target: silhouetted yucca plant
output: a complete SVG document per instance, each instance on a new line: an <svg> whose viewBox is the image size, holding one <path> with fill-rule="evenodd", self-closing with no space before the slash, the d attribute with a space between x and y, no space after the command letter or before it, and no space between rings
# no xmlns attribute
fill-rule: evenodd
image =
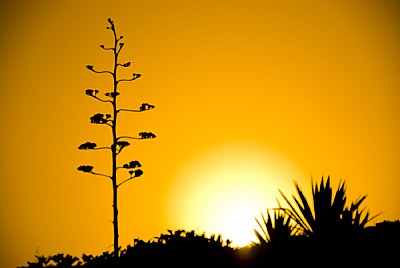
<svg viewBox="0 0 400 268"><path fill-rule="evenodd" d="M262 224L256 217L255 219L261 231L254 229L255 234L258 239L261 246L265 245L268 243L280 243L288 240L291 236L296 235L297 231L296 228L296 224L292 221L290 216L280 209L274 209L273 218L270 214L269 208L267 209L266 218L261 212L262 220Z"/></svg>
<svg viewBox="0 0 400 268"><path fill-rule="evenodd" d="M340 182L338 187L334 194L330 182L329 176L325 183L323 177L318 187L318 183L312 184L312 202L311 206L299 185L295 182L295 186L298 196L292 195L293 201L292 203L281 191L279 191L290 208L282 210L286 213L294 220L303 234L307 236L322 239L348 237L354 235L363 229L367 223L371 220L369 212L365 213L363 209L359 209L362 203L366 198L366 194L354 202L349 207L345 205L347 200L346 193L346 186L344 181Z"/></svg>

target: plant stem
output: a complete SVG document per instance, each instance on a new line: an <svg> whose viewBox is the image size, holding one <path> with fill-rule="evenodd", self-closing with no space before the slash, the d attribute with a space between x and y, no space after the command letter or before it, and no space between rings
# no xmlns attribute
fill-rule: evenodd
<svg viewBox="0 0 400 268"><path fill-rule="evenodd" d="M112 74L113 76L113 87L113 93L114 91L112 105L113 103L113 113L112 136L113 140L112 153L112 175L113 197L113 219L114 241L114 257L117 258L119 257L119 240L118 217L118 208L117 203L118 197L117 170L117 97L117 73L118 60L117 45L118 42L115 29L114 30L114 26L112 30L114 35L114 69Z"/></svg>

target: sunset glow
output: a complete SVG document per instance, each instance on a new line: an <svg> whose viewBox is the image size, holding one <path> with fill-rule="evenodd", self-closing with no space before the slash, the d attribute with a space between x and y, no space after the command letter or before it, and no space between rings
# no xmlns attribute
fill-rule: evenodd
<svg viewBox="0 0 400 268"><path fill-rule="evenodd" d="M254 231L256 224L254 217L258 216L268 208L277 207L278 187L282 189L290 189L291 180L286 178L299 178L300 174L290 162L272 151L258 147L254 144L248 143L232 143L217 147L205 152L187 163L177 177L172 185L170 195L170 218L172 226L182 226L202 232L220 234L225 239L231 240L233 246L245 246L255 240Z"/></svg>
<svg viewBox="0 0 400 268"><path fill-rule="evenodd" d="M145 140L129 139L130 144L118 157L118 167L135 160L140 162L144 174L123 184L118 195L119 243L122 248L132 244L136 237L148 241L172 229L192 229L201 233L221 235L239 247L256 239L253 230L262 212L277 205L280 188L288 197L294 192L294 179L308 192L312 179L330 176L333 187L345 179L349 201L368 194L365 204L371 215L382 213L375 221L400 219L399 192L400 138L400 1L386 0L214 0L171 0L91 1L63 0L53 1L9 0L0 2L1 58L0 65L1 111L0 212L2 216L1 235L0 268L14 268L34 259L35 254L51 255L63 252L77 256L84 254L100 254L113 248L113 229L112 190L109 178L111 157L108 150L78 151L78 145L88 142L111 148L110 126L91 124L90 118L97 113L110 114L111 106L85 94L87 89L97 89L102 98L113 89L112 75L94 73L87 69L87 64L98 70L110 70L113 65L113 52L99 47L112 45L114 35L107 28L107 19L112 18L125 45L118 59L123 63L132 62L127 68L120 66L119 78L130 78L132 73L141 74L140 78L119 84L118 106L122 109L139 109L144 102L155 106L151 111L118 113L118 136L136 136L141 132L153 132L157 138ZM106 176L96 176L76 171L80 165L89 165ZM130 177L122 167L118 172L120 182Z"/></svg>

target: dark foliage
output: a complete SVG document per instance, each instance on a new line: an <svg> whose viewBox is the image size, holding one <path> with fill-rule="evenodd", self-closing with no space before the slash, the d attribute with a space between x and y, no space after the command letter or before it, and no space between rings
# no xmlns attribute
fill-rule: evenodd
<svg viewBox="0 0 400 268"><path fill-rule="evenodd" d="M81 144L78 148L78 149L83 150L95 149L97 145L95 144L97 143L87 142L83 144Z"/></svg>
<svg viewBox="0 0 400 268"><path fill-rule="evenodd" d="M86 95L94 97L100 92L98 90L88 89L85 91Z"/></svg>
<svg viewBox="0 0 400 268"><path fill-rule="evenodd" d="M133 73L132 76L133 76L133 80L134 80L141 77L141 74Z"/></svg>
<svg viewBox="0 0 400 268"><path fill-rule="evenodd" d="M139 167L141 167L141 165L139 161L135 160L133 162L132 160L129 164L125 164L124 163L123 168L127 169L131 169Z"/></svg>
<svg viewBox="0 0 400 268"><path fill-rule="evenodd" d="M232 248L229 240L223 241L221 236L212 235L208 238L203 234L197 234L193 231L178 230L174 231L168 230L168 233L147 241L135 239L133 244L122 250L119 259L113 258L113 253L105 252L101 255L97 256L83 254L81 258L74 257L70 255L58 254L46 257L42 256L35 256L36 260L18 268L57 267L111 268L116 267L126 268L131 267L246 267L271 267L275 266L284 267L294 266L299 267L366 267L387 267L397 262L398 246L400 235L400 221L385 221L366 228L359 238L335 243L325 243L306 236L295 235L283 243L277 244L267 243L267 245L255 244L246 248Z"/></svg>
<svg viewBox="0 0 400 268"><path fill-rule="evenodd" d="M118 92L108 92L104 94L106 95L105 96L113 98L121 94Z"/></svg>
<svg viewBox="0 0 400 268"><path fill-rule="evenodd" d="M138 170L133 170L129 171L129 173L132 177L136 178L137 177L141 177L139 176L143 175L143 171L140 169L136 169Z"/></svg>
<svg viewBox="0 0 400 268"><path fill-rule="evenodd" d="M80 171L88 173L92 172L92 171L94 167L92 166L86 165L82 165L84 166L80 166L76 169L78 169L78 171Z"/></svg>
<svg viewBox="0 0 400 268"><path fill-rule="evenodd" d="M150 132L140 132L139 135L142 139L146 139L155 138L156 136L156 135Z"/></svg>
<svg viewBox="0 0 400 268"><path fill-rule="evenodd" d="M126 141L119 141L116 143L117 145L120 149L121 151L121 149L130 145L130 143Z"/></svg>
<svg viewBox="0 0 400 268"><path fill-rule="evenodd" d="M142 103L142 105L140 107L140 111L148 110L156 108L154 107L156 106L146 103Z"/></svg>
<svg viewBox="0 0 400 268"><path fill-rule="evenodd" d="M111 115L109 114L104 114L106 115L99 113L96 114L91 117L90 118L91 123L96 124L107 124L109 120L107 119L111 118Z"/></svg>

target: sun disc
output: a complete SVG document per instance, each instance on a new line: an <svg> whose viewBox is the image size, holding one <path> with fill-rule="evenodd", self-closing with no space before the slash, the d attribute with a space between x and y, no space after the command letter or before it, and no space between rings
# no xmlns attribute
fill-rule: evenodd
<svg viewBox="0 0 400 268"><path fill-rule="evenodd" d="M229 144L207 152L190 162L186 166L176 178L176 182L171 188L169 217L171 225L179 228L192 229L210 234L221 234L223 238L231 240L233 246L245 246L256 240L254 230L257 226L255 219L268 208L277 207L276 197L280 188L292 184L293 176L298 175L292 165L277 154L263 148L247 144Z"/></svg>

